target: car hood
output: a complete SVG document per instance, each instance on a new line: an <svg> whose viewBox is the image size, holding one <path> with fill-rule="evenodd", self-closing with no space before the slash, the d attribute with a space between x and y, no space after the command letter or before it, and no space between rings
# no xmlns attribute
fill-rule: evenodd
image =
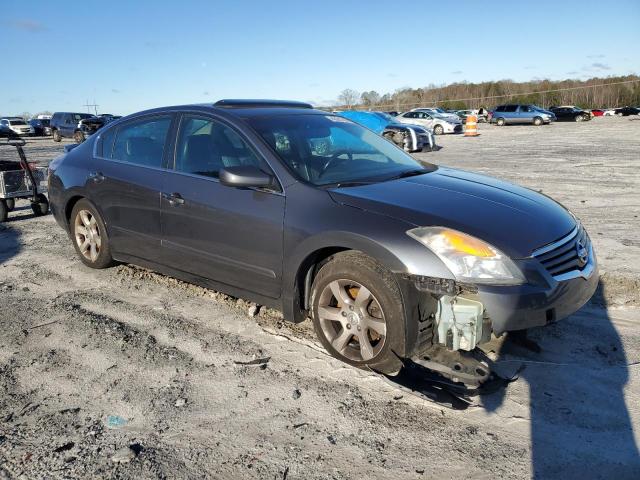
<svg viewBox="0 0 640 480"><path fill-rule="evenodd" d="M465 232L490 243L513 258L522 258L530 256L533 250L559 239L571 231L576 223L572 215L558 203L546 196L528 189L489 177L459 170L440 167L436 171L419 176L367 185L329 190L332 198L339 203L400 219L414 226L442 226Z"/></svg>

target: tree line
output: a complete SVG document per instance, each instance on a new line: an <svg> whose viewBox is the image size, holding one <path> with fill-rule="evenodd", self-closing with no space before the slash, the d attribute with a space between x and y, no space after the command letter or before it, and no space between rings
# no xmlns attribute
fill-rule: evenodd
<svg viewBox="0 0 640 480"><path fill-rule="evenodd" d="M420 106L437 106L447 109L490 108L496 105L507 103L535 104L545 108L557 105L574 105L584 108L611 108L629 105L640 106L640 76L634 75L600 78L596 77L586 80L565 79L560 81L546 80L538 80L526 82L516 82L512 80L504 80L473 83L464 81L447 85L437 85L431 84L423 88L401 88L392 93L380 94L374 90L361 92L351 89L342 90L338 98L338 104L331 109L361 109L405 111Z"/></svg>

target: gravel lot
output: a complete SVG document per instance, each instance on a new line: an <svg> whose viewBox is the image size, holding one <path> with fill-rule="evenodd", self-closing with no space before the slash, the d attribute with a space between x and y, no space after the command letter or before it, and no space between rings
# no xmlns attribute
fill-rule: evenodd
<svg viewBox="0 0 640 480"><path fill-rule="evenodd" d="M640 478L640 259L640 118L596 118L592 122L534 127L480 125L480 137L440 136L441 151L416 155L422 159L500 177L549 194L575 212L586 225L595 244L601 266L601 288L592 302L568 320L531 332L542 351L536 354L503 340L494 343L499 367L513 373L524 363L520 378L504 391L478 399L465 411L450 410L405 394L372 375L343 365L325 354L314 339L307 322L295 327L283 323L278 312L263 309L252 318L249 303L126 265L102 271L89 270L77 260L69 239L50 216L33 218L27 202L21 202L7 223L0 225L0 478L286 478L290 479L397 478ZM34 138L27 147L28 158L45 163L62 151L61 144ZM268 358L264 364L246 365L235 363ZM14 153L3 146L0 159Z"/></svg>

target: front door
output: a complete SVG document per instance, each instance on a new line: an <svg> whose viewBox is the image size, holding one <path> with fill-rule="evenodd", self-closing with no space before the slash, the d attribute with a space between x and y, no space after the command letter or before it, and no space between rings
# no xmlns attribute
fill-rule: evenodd
<svg viewBox="0 0 640 480"><path fill-rule="evenodd" d="M218 183L218 172L223 167L253 165L272 173L265 161L254 151L237 131L227 125L207 116L185 114L181 120L175 148L174 171L167 175L163 188L161 206L161 231L164 262L170 267L273 298L279 298L282 272L283 227L285 198L282 192L228 187Z"/></svg>

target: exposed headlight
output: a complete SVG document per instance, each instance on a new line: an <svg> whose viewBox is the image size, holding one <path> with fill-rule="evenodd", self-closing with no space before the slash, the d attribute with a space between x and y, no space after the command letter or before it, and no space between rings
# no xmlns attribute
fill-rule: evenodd
<svg viewBox="0 0 640 480"><path fill-rule="evenodd" d="M496 248L481 240L461 232L443 227L420 227L407 231L408 235L417 240L436 254L445 264L459 281L475 283L509 285L522 284L526 281L522 273L516 266L511 259Z"/></svg>

